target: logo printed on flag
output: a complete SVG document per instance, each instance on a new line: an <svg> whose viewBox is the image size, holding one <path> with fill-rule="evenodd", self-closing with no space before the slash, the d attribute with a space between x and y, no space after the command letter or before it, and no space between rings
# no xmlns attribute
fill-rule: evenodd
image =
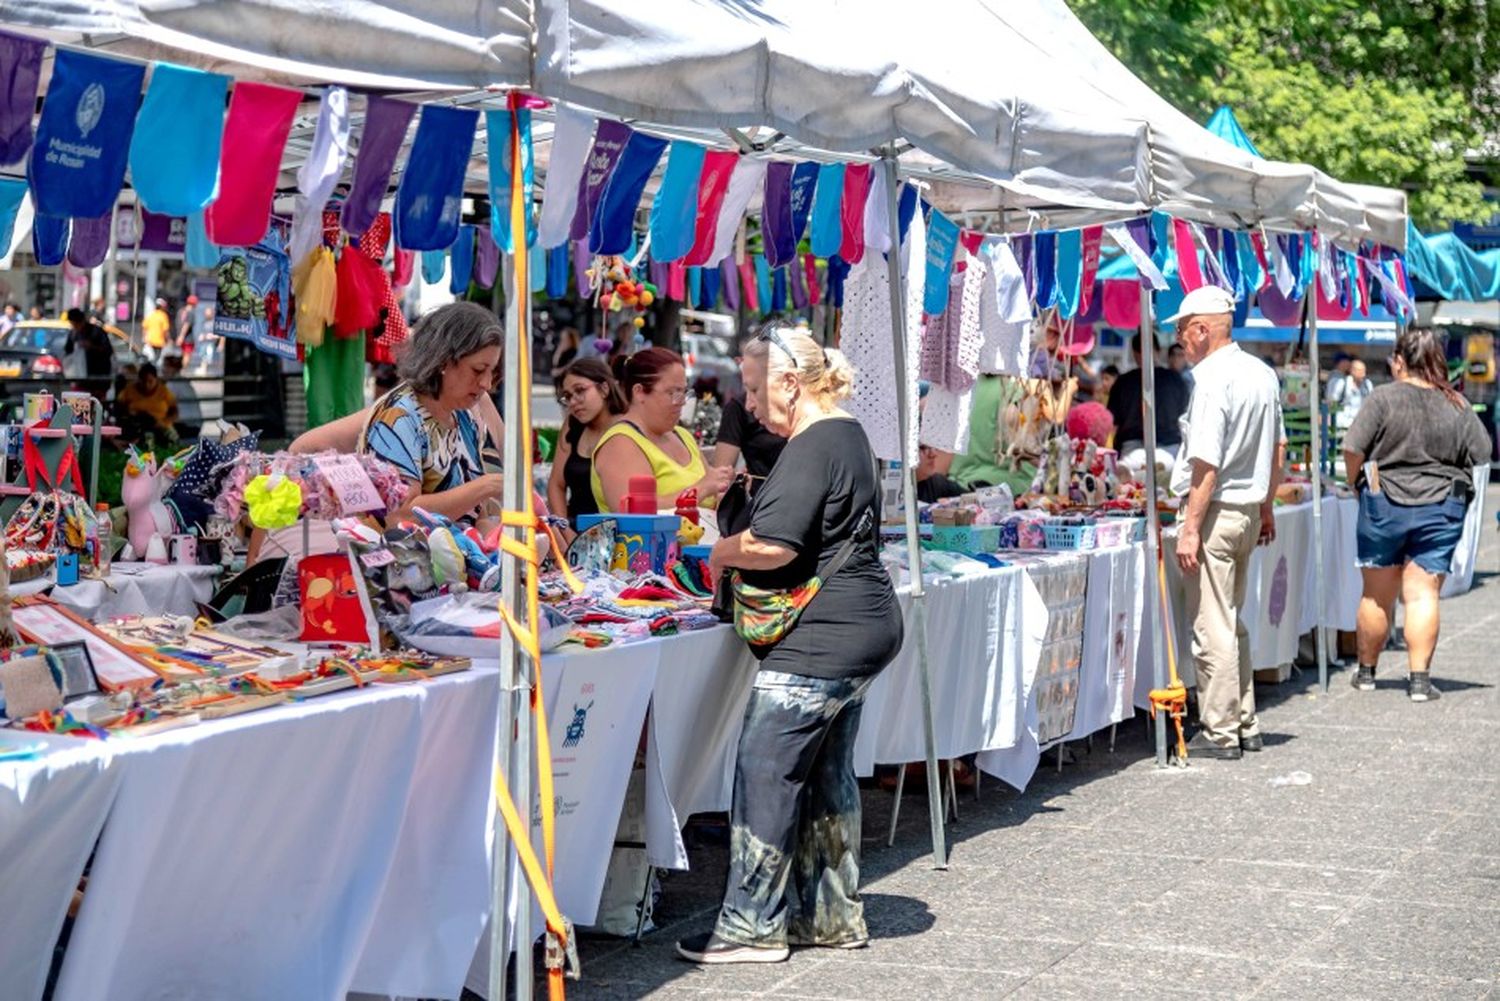
<svg viewBox="0 0 1500 1001"><path fill-rule="evenodd" d="M105 105L105 92L102 86L96 82L89 85L80 97L75 112L75 121L82 137L86 139L102 117Z"/></svg>

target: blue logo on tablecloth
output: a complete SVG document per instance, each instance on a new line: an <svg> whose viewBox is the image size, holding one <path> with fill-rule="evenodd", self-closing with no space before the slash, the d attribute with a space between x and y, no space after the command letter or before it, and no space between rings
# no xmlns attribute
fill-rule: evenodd
<svg viewBox="0 0 1500 1001"><path fill-rule="evenodd" d="M580 707L574 703L574 716L567 728L563 748L574 748L579 744L584 736L587 714L595 702L591 701L586 706Z"/></svg>

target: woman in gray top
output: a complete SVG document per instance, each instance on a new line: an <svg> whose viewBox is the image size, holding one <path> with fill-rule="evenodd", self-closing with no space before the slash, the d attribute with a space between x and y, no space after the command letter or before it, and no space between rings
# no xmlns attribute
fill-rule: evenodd
<svg viewBox="0 0 1500 1001"><path fill-rule="evenodd" d="M1391 362L1396 381L1377 388L1362 405L1344 440L1345 469L1357 473L1360 503L1356 548L1365 586L1358 614L1358 670L1352 684L1359 690L1374 690L1375 664L1388 636L1390 617L1398 592L1406 607L1404 632L1409 660L1408 694L1413 702L1433 701L1441 694L1430 683L1430 663L1439 632L1439 590L1461 536L1467 507L1473 493L1472 470L1491 455L1489 437L1467 401L1450 386L1442 343L1432 330L1409 330L1399 335Z"/></svg>

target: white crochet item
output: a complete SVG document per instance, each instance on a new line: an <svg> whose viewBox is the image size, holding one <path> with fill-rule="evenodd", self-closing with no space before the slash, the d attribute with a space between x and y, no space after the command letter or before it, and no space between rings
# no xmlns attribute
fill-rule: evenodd
<svg viewBox="0 0 1500 1001"><path fill-rule="evenodd" d="M853 266L845 282L840 345L856 372L853 395L843 406L864 428L876 455L883 459L900 459L901 445L890 292L886 260L882 254L867 254L861 262ZM908 400L916 400L916 373L914 362L908 368Z"/></svg>

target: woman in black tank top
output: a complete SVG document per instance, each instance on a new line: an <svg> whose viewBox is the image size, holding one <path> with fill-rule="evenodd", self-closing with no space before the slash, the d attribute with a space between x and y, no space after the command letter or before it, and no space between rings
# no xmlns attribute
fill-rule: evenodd
<svg viewBox="0 0 1500 1001"><path fill-rule="evenodd" d="M571 523L581 515L598 513L590 482L593 451L600 437L627 408L624 397L605 363L597 358L576 359L565 369L559 385L558 398L568 415L564 431L553 459L552 471L548 483L548 505L554 513L565 511Z"/></svg>

